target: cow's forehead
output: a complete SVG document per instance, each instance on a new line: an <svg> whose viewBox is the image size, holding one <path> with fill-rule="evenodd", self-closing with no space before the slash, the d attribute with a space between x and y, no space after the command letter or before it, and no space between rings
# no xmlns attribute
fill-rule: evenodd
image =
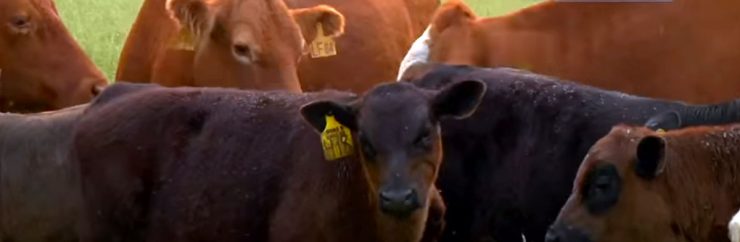
<svg viewBox="0 0 740 242"><path fill-rule="evenodd" d="M365 95L360 112L366 117L370 117L390 115L397 118L408 116L414 116L415 112L422 111L428 109L430 97L429 93L410 84L404 83L399 83L380 86L372 90Z"/></svg>
<svg viewBox="0 0 740 242"><path fill-rule="evenodd" d="M412 86L408 84L391 84L393 85L381 86L373 90L366 95L360 108L359 123L362 128L377 130L391 130L395 131L412 130L416 131L423 125L429 122L430 114L430 96L429 92Z"/></svg>

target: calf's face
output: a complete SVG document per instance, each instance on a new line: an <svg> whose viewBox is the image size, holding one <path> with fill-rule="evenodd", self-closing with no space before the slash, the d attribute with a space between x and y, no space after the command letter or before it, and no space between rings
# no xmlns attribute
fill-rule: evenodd
<svg viewBox="0 0 740 242"><path fill-rule="evenodd" d="M421 208L427 207L432 189L437 176L442 156L440 126L440 120L447 118L465 118L472 114L479 104L485 89L485 84L478 81L463 81L438 90L428 90L419 88L409 83L397 83L381 85L369 91L363 97L349 102L320 101L305 105L301 111L307 121L320 132L325 126L324 115L334 115L338 121L353 131L364 168L371 188L376 194L379 208L384 214L399 218L406 218Z"/></svg>
<svg viewBox="0 0 740 242"><path fill-rule="evenodd" d="M168 0L167 6L173 19L181 25L183 35L192 37L195 55L193 75L198 86L234 87L248 89L280 89L300 92L301 88L297 76L297 64L307 47L306 43L310 43L317 35L317 29L320 24L326 36L337 36L343 33L344 25L344 17L335 9L324 5L308 8L289 10L282 0Z"/></svg>
<svg viewBox="0 0 740 242"><path fill-rule="evenodd" d="M562 209L557 219L544 239L549 242L582 241L607 242L630 241L638 242L659 241L683 241L679 236L678 225L673 221L667 201L663 198L665 177L659 175L663 172L666 144L663 138L652 131L642 128L615 127L610 133L595 144L583 162L575 180L572 194Z"/></svg>

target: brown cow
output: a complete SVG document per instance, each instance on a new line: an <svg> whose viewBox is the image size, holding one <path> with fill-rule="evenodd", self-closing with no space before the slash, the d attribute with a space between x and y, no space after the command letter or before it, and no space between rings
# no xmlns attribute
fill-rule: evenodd
<svg viewBox="0 0 740 242"><path fill-rule="evenodd" d="M1 0L0 5L0 112L36 112L61 108L87 102L107 83L104 76L83 52L63 24L52 0Z"/></svg>
<svg viewBox="0 0 740 242"><path fill-rule="evenodd" d="M388 80L393 80L396 76L396 71L407 50L418 35L422 33L429 23L434 12L439 5L439 0L406 0L402 1L372 0L285 0L290 7L303 7L318 3L330 4L345 15L347 22L344 35L336 40L338 55L325 58L307 59L300 63L298 72L303 89L307 91L315 91L328 88L358 92L366 91L378 83Z"/></svg>
<svg viewBox="0 0 740 242"><path fill-rule="evenodd" d="M486 87L479 81L465 81L437 89L421 89L409 83L396 83L379 86L363 96L333 91L306 94L246 91L232 89L143 87L133 91L117 91L135 84L118 84L106 89L87 110L79 123L74 142L74 154L80 162L86 218L82 241L398 241L419 241L429 210L441 207L434 184L442 157L441 146L440 119L468 117L476 109ZM333 115L338 123L346 127L330 145L351 143L336 160L325 160L321 138L316 132L328 128L327 115ZM429 215L441 216L436 210Z"/></svg>
<svg viewBox="0 0 740 242"><path fill-rule="evenodd" d="M7 242L75 242L79 239L77 233L78 212L80 207L80 193L79 176L76 167L68 158L73 132L78 119L87 105L85 104L54 111L30 115L12 114L0 114L0 241Z"/></svg>
<svg viewBox="0 0 740 242"><path fill-rule="evenodd" d="M695 241L728 241L726 224L740 206L740 184L737 179L740 168L740 125L723 126L701 126L662 133L639 127L618 126L594 145L582 164L575 179L572 193L546 238L548 242L564 241L601 242L632 241L637 242L672 241L682 242Z"/></svg>
<svg viewBox="0 0 740 242"><path fill-rule="evenodd" d="M282 0L257 1L249 0L147 0L142 8L125 45L118 68L117 80L158 83L169 86L187 85L192 86L214 86L256 89L284 89L294 91L301 91L296 71L297 62L303 55L306 42L316 36L318 26L322 26L325 35L332 36L340 35L344 28L344 17L334 9L325 5L299 9L289 9Z"/></svg>
<svg viewBox="0 0 740 242"><path fill-rule="evenodd" d="M438 10L432 22L429 35L421 37L429 39L429 45L420 61L427 61L484 66L508 66L559 77L607 89L616 90L638 95L696 102L717 102L740 97L740 51L736 44L740 42L740 30L736 23L740 22L740 1L730 0L720 0L709 3L701 0L675 0L670 3L598 3L546 1L523 9L508 15L489 18L479 18L461 1L450 1Z"/></svg>
<svg viewBox="0 0 740 242"><path fill-rule="evenodd" d="M381 81L393 79L397 67L410 44L428 23L438 4L438 0L414 0L396 1L374 0L291 0L284 1L215 0L216 4L203 4L201 0L170 0L170 6L177 6L179 1L211 7L198 7L216 17L214 21L202 17L199 22L208 23L199 29L201 44L194 47L195 52L182 47L183 36L177 33L177 23L169 17L164 0L146 0L130 33L119 63L117 80L158 83L169 86L213 86L264 89L317 90L328 88L343 90L364 91ZM325 35L338 36L345 29L346 34L336 39L336 55L319 58L305 57L298 63L299 59L310 47L317 35L317 23L322 23ZM256 2L266 2L278 10L272 15ZM247 42L237 39L227 41L224 36L246 36ZM230 22L247 22L249 27L241 27ZM261 36L255 36L255 28L264 30ZM346 29L343 19L337 10L347 17ZM328 4L337 9L325 6L313 7L319 4ZM250 61L254 57L258 58L257 62ZM296 24L290 19L292 13ZM170 7L177 13L177 7ZM271 19L280 18L283 22Z"/></svg>

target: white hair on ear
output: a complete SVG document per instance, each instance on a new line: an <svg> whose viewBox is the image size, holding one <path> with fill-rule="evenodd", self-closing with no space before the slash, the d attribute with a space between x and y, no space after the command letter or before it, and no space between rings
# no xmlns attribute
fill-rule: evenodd
<svg viewBox="0 0 740 242"><path fill-rule="evenodd" d="M734 215L728 225L728 235L731 241L734 242L740 242L740 211Z"/></svg>
<svg viewBox="0 0 740 242"><path fill-rule="evenodd" d="M405 56L401 62L397 78L397 81L399 81L408 68L415 64L420 63L424 63L428 62L429 58L430 49L429 44L430 38L431 24L418 39L414 42Z"/></svg>

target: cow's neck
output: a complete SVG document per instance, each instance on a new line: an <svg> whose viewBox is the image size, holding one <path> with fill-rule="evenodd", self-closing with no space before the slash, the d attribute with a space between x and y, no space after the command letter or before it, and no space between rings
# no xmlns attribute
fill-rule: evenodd
<svg viewBox="0 0 740 242"><path fill-rule="evenodd" d="M693 236L702 241L702 236L710 236L718 231L724 232L727 224L731 217L740 207L740 183L738 176L740 176L740 145L740 126L733 130L728 130L723 128L709 127L715 131L696 133L686 133L673 137L667 137L669 148L667 154L663 180L667 183L669 198L665 198L675 207L673 217L686 236Z"/></svg>
<svg viewBox="0 0 740 242"><path fill-rule="evenodd" d="M718 125L738 122L740 119L740 99L714 105L700 105L687 107L681 116L681 125L684 127L699 125Z"/></svg>

